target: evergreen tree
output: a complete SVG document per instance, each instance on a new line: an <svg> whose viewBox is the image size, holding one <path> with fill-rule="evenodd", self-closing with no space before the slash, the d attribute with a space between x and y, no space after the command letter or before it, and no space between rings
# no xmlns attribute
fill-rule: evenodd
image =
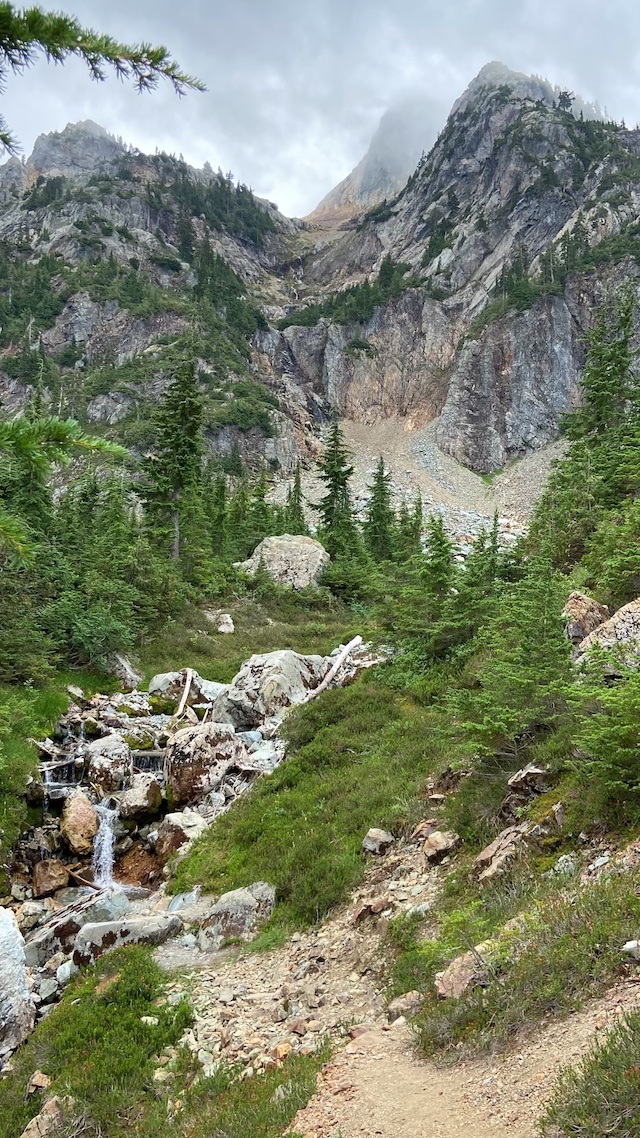
<svg viewBox="0 0 640 1138"><path fill-rule="evenodd" d="M437 615L442 604L448 596L451 588L454 570L453 555L453 545L446 532L441 515L431 514L427 521L427 546L425 555L420 568L419 575L425 597L433 618Z"/></svg>
<svg viewBox="0 0 640 1138"><path fill-rule="evenodd" d="M375 561L387 561L393 558L395 550L394 536L395 524L395 517L391 504L391 476L385 468L384 460L381 455L371 486L367 489L370 495L363 526L363 531L366 547Z"/></svg>
<svg viewBox="0 0 640 1138"><path fill-rule="evenodd" d="M175 378L154 418L156 441L154 452L143 460L142 466L147 479L142 491L153 523L162 529L171 531L171 553L175 561L181 556L181 531L182 523L194 503L201 480L204 407L197 380L195 365L183 364L178 370Z"/></svg>
<svg viewBox="0 0 640 1138"><path fill-rule="evenodd" d="M76 19L57 12L46 12L36 6L20 11L8 3L2 4L2 25L0 29L0 74L6 76L7 72L21 73L43 54L48 61L63 62L72 55L86 63L92 78L98 80L105 79L106 67L111 67L120 78L130 79L139 91L154 89L160 77L167 78L180 95L190 88L204 91L203 83L182 72L164 47L153 47L147 43L134 46L119 43L109 36L83 28ZM0 144L14 152L17 145L4 119L0 116Z"/></svg>
<svg viewBox="0 0 640 1138"><path fill-rule="evenodd" d="M286 532L295 535L308 535L308 530L304 510L304 502L301 483L301 468L299 462L295 472L293 483L288 489L283 520L283 525Z"/></svg>
<svg viewBox="0 0 640 1138"><path fill-rule="evenodd" d="M410 511L404 498L401 504L397 521L395 542L398 559L402 561L406 561L419 555L422 549L421 542L422 537L423 515L422 500L419 493L413 503L413 507Z"/></svg>
<svg viewBox="0 0 640 1138"><path fill-rule="evenodd" d="M454 692L449 703L460 730L482 753L500 755L517 760L521 750L530 744L539 732L557 724L567 712L567 689L571 674L569 648L560 615L567 588L544 558L532 562L525 577L502 595L499 610L476 641L475 683Z"/></svg>
<svg viewBox="0 0 640 1138"><path fill-rule="evenodd" d="M359 541L359 537L354 517L350 491L350 481L354 472L339 424L335 419L330 428L324 454L319 463L320 477L326 488L326 493L319 503L313 507L318 511L321 521L322 539L328 551L333 558L349 553Z"/></svg>

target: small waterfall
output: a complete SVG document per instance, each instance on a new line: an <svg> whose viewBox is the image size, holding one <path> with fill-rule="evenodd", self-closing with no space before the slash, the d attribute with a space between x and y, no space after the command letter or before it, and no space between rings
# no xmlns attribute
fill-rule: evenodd
<svg viewBox="0 0 640 1138"><path fill-rule="evenodd" d="M100 819L99 829L94 840L92 863L95 884L105 888L114 888L113 869L116 838L115 830L119 816L119 809L109 807L105 805L99 805L95 807Z"/></svg>

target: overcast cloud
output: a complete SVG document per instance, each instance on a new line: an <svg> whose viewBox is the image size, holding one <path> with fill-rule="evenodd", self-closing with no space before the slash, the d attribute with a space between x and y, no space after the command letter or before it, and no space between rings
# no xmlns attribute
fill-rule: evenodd
<svg viewBox="0 0 640 1138"><path fill-rule="evenodd" d="M140 96L114 78L96 85L78 63L58 67L39 64L26 75L10 79L2 110L28 155L38 133L62 129L67 122L90 117L142 150L164 149L200 166L206 160L235 174L290 215L305 215L360 159L383 111L396 99L419 87L433 98L431 121L425 123L425 138L440 128L450 105L485 62L498 58L515 70L538 73L606 106L612 116L632 124L640 119L640 8L634 0L611 0L605 5L591 0L311 0L133 0L60 0L60 7L76 15L85 24L129 42L143 40L166 44L183 68L205 81L209 91L178 99L165 83L155 94Z"/></svg>

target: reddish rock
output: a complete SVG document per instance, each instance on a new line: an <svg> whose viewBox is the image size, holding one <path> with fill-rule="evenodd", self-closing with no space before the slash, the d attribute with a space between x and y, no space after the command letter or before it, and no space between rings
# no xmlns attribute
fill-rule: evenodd
<svg viewBox="0 0 640 1138"><path fill-rule="evenodd" d="M69 882L69 874L67 869L59 859L46 859L35 864L32 881L32 889L35 898L51 894L62 888L66 888Z"/></svg>
<svg viewBox="0 0 640 1138"><path fill-rule="evenodd" d="M97 813L85 794L81 790L76 790L65 800L60 831L63 839L73 853L83 856L91 854L93 846L93 840L99 828L99 822Z"/></svg>
<svg viewBox="0 0 640 1138"><path fill-rule="evenodd" d="M446 856L459 847L461 840L459 835L452 831L442 831L436 830L428 836L423 846L423 851L428 861L433 864L437 864Z"/></svg>

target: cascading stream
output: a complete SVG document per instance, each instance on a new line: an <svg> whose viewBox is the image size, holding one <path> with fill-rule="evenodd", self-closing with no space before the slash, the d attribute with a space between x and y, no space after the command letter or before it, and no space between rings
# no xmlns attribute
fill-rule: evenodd
<svg viewBox="0 0 640 1138"><path fill-rule="evenodd" d="M100 820L99 830L94 839L92 866L95 884L105 888L114 888L115 884L113 879L114 849L116 841L116 827L119 816L119 808L110 808L105 805L99 805L95 807Z"/></svg>

